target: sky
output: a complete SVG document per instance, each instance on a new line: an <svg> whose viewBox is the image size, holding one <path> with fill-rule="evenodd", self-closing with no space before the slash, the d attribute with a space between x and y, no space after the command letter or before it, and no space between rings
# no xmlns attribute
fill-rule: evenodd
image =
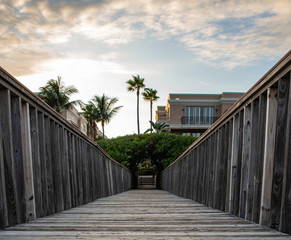
<svg viewBox="0 0 291 240"><path fill-rule="evenodd" d="M116 106L124 106L105 128L105 133L109 138L137 133L136 112L136 93L127 91L126 81L138 74L144 79L146 87L156 89L160 98L152 107L166 105L168 93L209 93L218 94L224 92L245 92L253 85L291 48L291 0L117 0L0 0L0 65L31 90L35 92L49 80L61 76L65 86L74 85L80 92L72 97L72 101L78 99L86 103L95 95L105 94L110 97L117 97L119 100ZM141 133L149 128L150 104L140 98L140 119Z"/></svg>

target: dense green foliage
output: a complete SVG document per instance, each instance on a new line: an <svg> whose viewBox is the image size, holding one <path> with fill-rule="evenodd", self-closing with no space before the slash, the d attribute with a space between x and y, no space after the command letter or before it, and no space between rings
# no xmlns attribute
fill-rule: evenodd
<svg viewBox="0 0 291 240"><path fill-rule="evenodd" d="M112 139L102 141L98 141L98 144L113 158L121 163L132 171L136 171L139 164L150 160L152 164L156 169L159 174L165 167L166 167L176 159L181 154L197 139L193 137L177 135L169 133L150 133L152 134L133 135L129 135Z"/></svg>
<svg viewBox="0 0 291 240"><path fill-rule="evenodd" d="M65 87L62 82L60 77L59 75L57 80L50 79L52 80L48 81L44 87L40 87L39 97L42 99L50 106L58 112L61 112L62 110L66 110L70 108L80 102L79 100L71 101L69 101L72 94L78 93L78 90L73 86L71 86Z"/></svg>

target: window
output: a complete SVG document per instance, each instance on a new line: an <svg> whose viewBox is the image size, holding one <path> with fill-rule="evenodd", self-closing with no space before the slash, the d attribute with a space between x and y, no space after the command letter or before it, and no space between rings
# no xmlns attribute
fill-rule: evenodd
<svg viewBox="0 0 291 240"><path fill-rule="evenodd" d="M214 119L214 107L185 107L185 124L196 124L200 125L205 124L210 125L213 123Z"/></svg>
<svg viewBox="0 0 291 240"><path fill-rule="evenodd" d="M212 124L214 119L214 107L206 107L206 117L205 121L206 119L206 124Z"/></svg>
<svg viewBox="0 0 291 240"><path fill-rule="evenodd" d="M200 137L201 133L192 133L192 136L195 137Z"/></svg>
<svg viewBox="0 0 291 240"><path fill-rule="evenodd" d="M185 110L185 124L194 124L194 117L193 119L194 113L194 108L192 107L186 107Z"/></svg>

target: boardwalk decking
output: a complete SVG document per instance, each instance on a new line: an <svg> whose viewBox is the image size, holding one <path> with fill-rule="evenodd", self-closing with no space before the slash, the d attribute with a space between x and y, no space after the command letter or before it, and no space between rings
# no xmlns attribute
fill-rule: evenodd
<svg viewBox="0 0 291 240"><path fill-rule="evenodd" d="M72 239L291 239L289 236L238 218L225 213L205 206L188 199L181 198L164 191L158 190L133 190L113 196L99 199L88 204L46 217L38 219L32 222L15 226L0 232L0 239L16 240Z"/></svg>

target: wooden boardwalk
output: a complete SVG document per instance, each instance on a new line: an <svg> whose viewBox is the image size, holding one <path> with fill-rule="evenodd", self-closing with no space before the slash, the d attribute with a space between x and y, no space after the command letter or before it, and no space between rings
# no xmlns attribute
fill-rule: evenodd
<svg viewBox="0 0 291 240"><path fill-rule="evenodd" d="M291 239L290 236L268 229L256 224L238 218L225 213L205 206L188 199L178 197L167 192L159 190L133 190L113 196L99 199L88 204L46 217L37 219L32 222L15 226L0 232L0 239L15 240L19 240L72 239L184 239Z"/></svg>

